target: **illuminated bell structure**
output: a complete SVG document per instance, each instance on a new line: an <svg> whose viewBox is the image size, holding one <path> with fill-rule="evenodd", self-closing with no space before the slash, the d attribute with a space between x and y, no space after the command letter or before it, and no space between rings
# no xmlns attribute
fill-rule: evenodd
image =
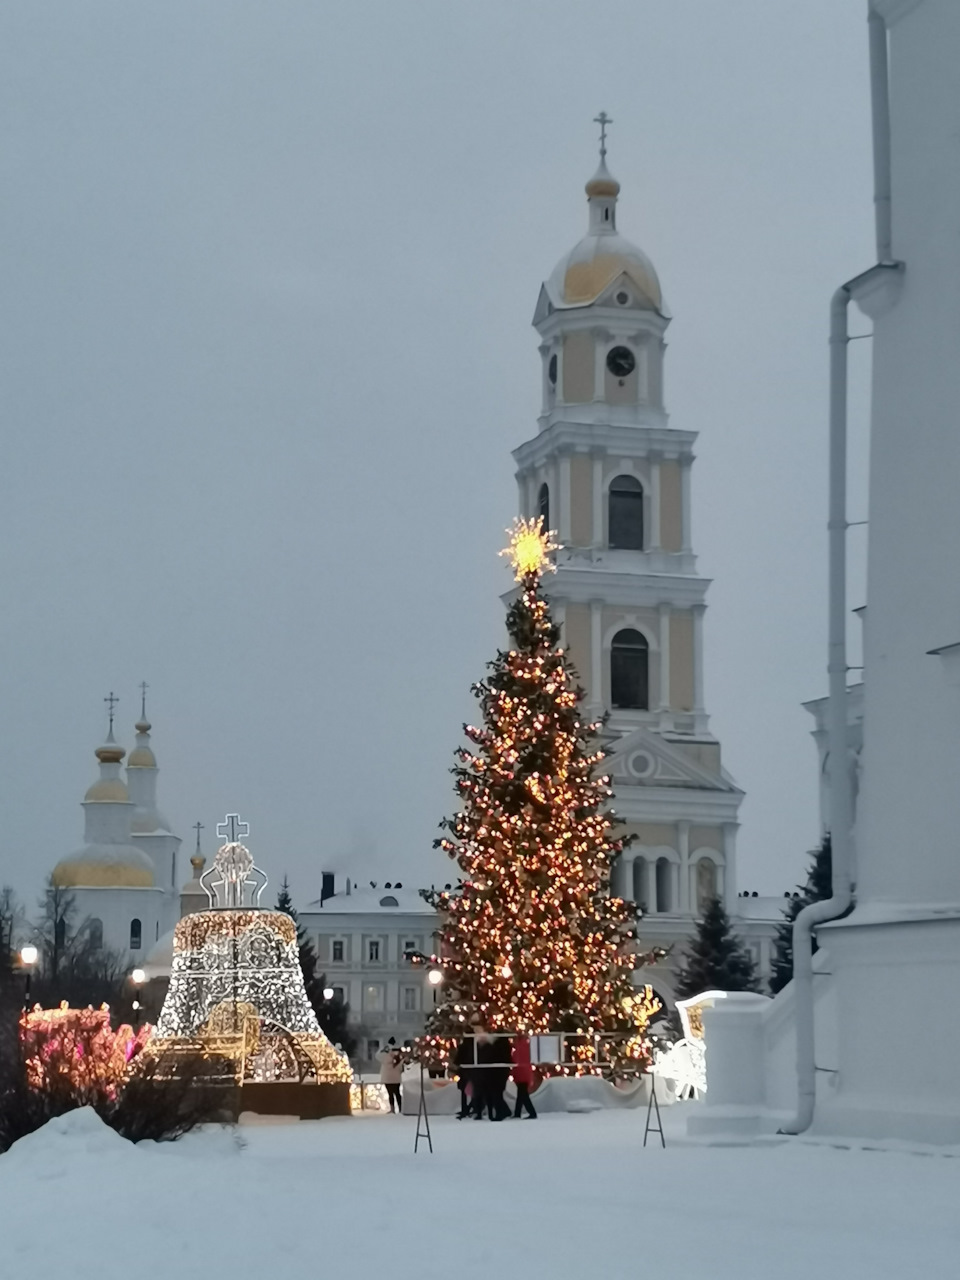
<svg viewBox="0 0 960 1280"><path fill-rule="evenodd" d="M344 1084L353 1080L347 1057L327 1041L307 996L300 964L295 922L285 913L259 908L259 898L268 881L241 840L250 830L234 813L218 826L218 835L226 838L211 866L200 878L211 909L184 916L175 928L170 983L155 1031L154 1049L198 1046L205 1052L225 1056L236 1062L239 1084L288 1081Z"/></svg>

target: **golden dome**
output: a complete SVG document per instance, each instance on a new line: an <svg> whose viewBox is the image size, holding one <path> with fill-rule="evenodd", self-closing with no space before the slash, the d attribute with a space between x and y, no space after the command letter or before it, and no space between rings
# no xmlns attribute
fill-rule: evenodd
<svg viewBox="0 0 960 1280"><path fill-rule="evenodd" d="M156 759L152 750L149 746L138 746L133 749L128 759L127 767L130 768L144 767L151 768L156 768Z"/></svg>
<svg viewBox="0 0 960 1280"><path fill-rule="evenodd" d="M605 159L602 157L596 174L585 184L585 190L588 197L603 197L616 198L620 191L620 184L607 170Z"/></svg>
<svg viewBox="0 0 960 1280"><path fill-rule="evenodd" d="M95 754L96 758L102 763L119 763L123 760L125 753L125 749L117 744L108 742L108 743L96 749Z"/></svg>
<svg viewBox="0 0 960 1280"><path fill-rule="evenodd" d="M567 306L586 305L596 301L618 277L625 276L636 290L639 304L649 309L663 312L663 300L660 284L654 266L643 252L617 233L587 234L559 263L548 281L548 291L558 304Z"/></svg>
<svg viewBox="0 0 960 1280"><path fill-rule="evenodd" d="M118 778L100 778L90 786L85 795L84 802L101 803L128 803L128 795L126 787L123 781Z"/></svg>
<svg viewBox="0 0 960 1280"><path fill-rule="evenodd" d="M89 845L77 853L60 860L52 874L53 883L59 887L98 887L149 888L154 886L153 865L148 856L133 846Z"/></svg>

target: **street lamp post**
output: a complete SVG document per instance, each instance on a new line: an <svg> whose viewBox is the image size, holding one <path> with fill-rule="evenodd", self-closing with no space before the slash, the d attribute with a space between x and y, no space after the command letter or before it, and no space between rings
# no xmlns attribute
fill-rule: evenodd
<svg viewBox="0 0 960 1280"><path fill-rule="evenodd" d="M134 1012L134 1030L139 1028L142 1009L140 998L140 990L146 979L146 972L141 968L134 968L131 973L130 978L134 988L134 999L132 1003L132 1007Z"/></svg>
<svg viewBox="0 0 960 1280"><path fill-rule="evenodd" d="M20 960L25 973L24 1009L28 1010L30 1006L31 982L33 967L38 960L38 948L30 943L20 949Z"/></svg>

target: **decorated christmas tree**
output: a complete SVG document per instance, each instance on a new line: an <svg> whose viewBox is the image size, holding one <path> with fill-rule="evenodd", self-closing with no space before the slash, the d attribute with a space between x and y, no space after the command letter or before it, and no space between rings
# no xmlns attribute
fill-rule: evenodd
<svg viewBox="0 0 960 1280"><path fill-rule="evenodd" d="M600 724L583 721L579 708L583 695L542 591L542 575L553 568L549 554L556 549L539 521L517 523L508 550L519 589L506 618L512 647L489 664L489 675L474 687L483 723L464 727L470 746L459 749L453 771L462 808L442 825L450 833L436 842L458 865L462 875L456 889L425 895L444 917L439 954L429 959L442 973L441 1001L428 1024L428 1036L453 1038L477 1016L489 1029L613 1034L605 1049L612 1061L646 1056L643 1028L658 1004L649 992L636 992L631 977L638 962L635 906L610 893L610 866L625 844L607 807L612 795L597 743Z"/></svg>

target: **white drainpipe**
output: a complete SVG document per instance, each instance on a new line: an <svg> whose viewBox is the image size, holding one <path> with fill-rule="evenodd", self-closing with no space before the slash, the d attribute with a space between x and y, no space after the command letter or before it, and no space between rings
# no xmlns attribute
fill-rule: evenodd
<svg viewBox="0 0 960 1280"><path fill-rule="evenodd" d="M859 290L874 283L879 273L902 270L903 264L892 260L889 91L887 68L887 35L884 20L871 4L868 17L873 133L875 222L878 265L836 289L830 309L829 506L828 738L830 767L829 812L832 859L832 897L806 906L795 919L793 933L793 984L797 1046L798 1103L796 1115L782 1126L781 1133L802 1134L812 1123L816 1094L816 1074L812 950L813 930L820 924L844 915L853 900L851 853L852 798L848 756L846 631L847 597L846 587L847 385L848 306Z"/></svg>

